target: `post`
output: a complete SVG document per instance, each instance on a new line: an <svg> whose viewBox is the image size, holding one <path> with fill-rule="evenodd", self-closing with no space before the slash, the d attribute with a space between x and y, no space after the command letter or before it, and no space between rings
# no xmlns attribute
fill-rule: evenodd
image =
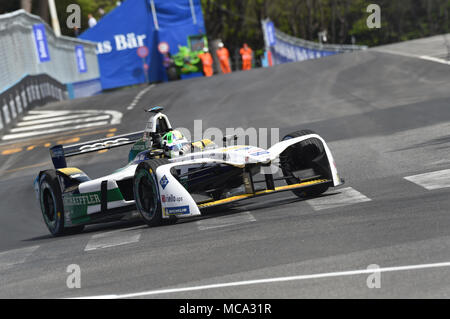
<svg viewBox="0 0 450 319"><path fill-rule="evenodd" d="M56 9L55 0L48 0L52 24L52 26L56 36L61 36L61 31Z"/></svg>
<svg viewBox="0 0 450 319"><path fill-rule="evenodd" d="M156 30L159 30L159 26L157 17L155 5L154 0L150 0L150 2L154 24Z"/></svg>
<svg viewBox="0 0 450 319"><path fill-rule="evenodd" d="M193 0L189 0L191 11L192 16L193 20L193 24L197 25L195 24L197 24L197 20L195 12L195 8L193 2Z"/></svg>

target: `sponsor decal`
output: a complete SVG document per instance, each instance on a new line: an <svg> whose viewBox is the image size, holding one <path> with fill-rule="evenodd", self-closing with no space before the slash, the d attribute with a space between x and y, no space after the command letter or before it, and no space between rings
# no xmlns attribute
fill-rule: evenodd
<svg viewBox="0 0 450 319"><path fill-rule="evenodd" d="M189 206L180 206L176 207L167 207L165 210L168 215L183 215L190 214L190 211Z"/></svg>
<svg viewBox="0 0 450 319"><path fill-rule="evenodd" d="M160 185L161 185L164 190L165 188L168 184L169 182L165 174L161 179L160 181Z"/></svg>
<svg viewBox="0 0 450 319"><path fill-rule="evenodd" d="M83 45L76 45L75 48L75 52L77 64L78 69L79 73L83 73L87 72L87 66L85 54Z"/></svg>
<svg viewBox="0 0 450 319"><path fill-rule="evenodd" d="M89 205L97 205L101 203L100 197L96 194L90 194L86 195L67 195L63 197L64 206L70 207L68 206Z"/></svg>
<svg viewBox="0 0 450 319"><path fill-rule="evenodd" d="M257 151L259 152L251 153L249 154L252 156L256 156L254 157L265 155L271 154L267 151Z"/></svg>
<svg viewBox="0 0 450 319"><path fill-rule="evenodd" d="M50 56L49 51L46 34L45 28L45 24L39 23L41 24L34 24L33 27L33 31L35 42L36 49L39 61L41 63L50 61Z"/></svg>
<svg viewBox="0 0 450 319"><path fill-rule="evenodd" d="M179 196L178 197L171 194L167 196L162 194L161 199L163 203L182 202L183 201L183 197Z"/></svg>

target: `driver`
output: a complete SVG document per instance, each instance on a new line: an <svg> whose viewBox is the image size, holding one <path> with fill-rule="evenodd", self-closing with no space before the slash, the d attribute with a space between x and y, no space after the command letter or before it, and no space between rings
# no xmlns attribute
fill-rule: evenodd
<svg viewBox="0 0 450 319"><path fill-rule="evenodd" d="M173 130L163 135L162 140L162 145L167 157L172 158L183 155L190 152L191 148L191 144L179 130Z"/></svg>

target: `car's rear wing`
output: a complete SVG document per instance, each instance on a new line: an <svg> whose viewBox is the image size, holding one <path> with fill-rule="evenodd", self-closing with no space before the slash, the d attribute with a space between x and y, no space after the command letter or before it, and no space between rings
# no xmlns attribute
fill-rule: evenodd
<svg viewBox="0 0 450 319"><path fill-rule="evenodd" d="M68 145L56 145L50 148L50 153L55 169L58 169L67 167L66 158L70 157L114 148L132 144L141 139L143 136L144 131L136 132L102 139L94 140L76 144Z"/></svg>

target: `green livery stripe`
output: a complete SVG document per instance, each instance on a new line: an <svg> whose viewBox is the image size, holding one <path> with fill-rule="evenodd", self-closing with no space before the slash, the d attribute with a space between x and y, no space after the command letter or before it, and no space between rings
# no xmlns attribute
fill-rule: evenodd
<svg viewBox="0 0 450 319"><path fill-rule="evenodd" d="M65 213L68 214L71 220L74 224L78 223L82 223L89 220L87 212L89 206L100 205L101 203L101 191L93 192L79 194L75 194L67 193L63 195L63 201ZM120 201L124 199L119 189L115 188L116 189L107 190L107 202Z"/></svg>

